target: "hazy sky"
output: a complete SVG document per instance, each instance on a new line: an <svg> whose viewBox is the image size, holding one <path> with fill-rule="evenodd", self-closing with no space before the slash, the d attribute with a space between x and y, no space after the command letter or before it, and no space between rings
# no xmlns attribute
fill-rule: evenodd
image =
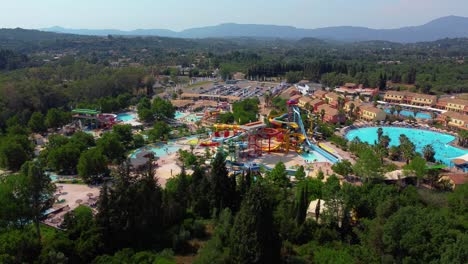
<svg viewBox="0 0 468 264"><path fill-rule="evenodd" d="M468 0L0 0L0 27L43 28L57 25L69 28L111 29L163 28L177 30L193 27L212 25L229 22L242 23L289 25L304 28L312 28L343 25L364 26L375 28L390 28L423 24L435 18L448 15L468 16Z"/></svg>

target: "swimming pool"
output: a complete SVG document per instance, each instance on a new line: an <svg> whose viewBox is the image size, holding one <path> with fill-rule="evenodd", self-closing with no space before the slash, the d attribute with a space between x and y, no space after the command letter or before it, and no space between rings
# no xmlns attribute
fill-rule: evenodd
<svg viewBox="0 0 468 264"><path fill-rule="evenodd" d="M312 151L308 153L305 152L300 155L302 158L308 162L324 162L329 161L326 158L314 151Z"/></svg>
<svg viewBox="0 0 468 264"><path fill-rule="evenodd" d="M416 118L425 119L430 119L432 118L430 114L421 112L419 112L416 114ZM402 110L400 113L400 115L410 117L408 116L414 117L414 112L406 110ZM385 109L385 112L390 114L391 113L390 109ZM397 115L397 112L394 112L394 115Z"/></svg>
<svg viewBox="0 0 468 264"><path fill-rule="evenodd" d="M150 145L140 148L133 152L130 156L130 158L134 159L138 153L139 153L144 150L149 150L154 153L156 157L163 157L178 151L181 147L176 145L170 145L162 144L160 145Z"/></svg>
<svg viewBox="0 0 468 264"><path fill-rule="evenodd" d="M182 112L176 111L175 114L175 119L179 119L185 116L186 114Z"/></svg>
<svg viewBox="0 0 468 264"><path fill-rule="evenodd" d="M390 137L390 146L399 146L399 137L402 133L406 135L416 147L416 152L422 153L423 146L432 145L436 154L435 153L435 158L437 161L441 161L445 164L450 166L451 160L468 153L468 150L459 149L448 144L456 139L454 136L436 132L410 128L390 127L382 127L383 131L383 135L386 135ZM349 131L346 135L347 140L352 140L357 137L362 141L372 144L376 142L378 137L377 134L378 127L369 127L367 128L362 128Z"/></svg>
<svg viewBox="0 0 468 264"><path fill-rule="evenodd" d="M191 114L187 116L186 119L187 121L192 122L196 122L202 119L203 117L204 116L200 116L196 114Z"/></svg>
<svg viewBox="0 0 468 264"><path fill-rule="evenodd" d="M127 122L132 121L137 118L136 117L134 114L128 113L122 113L117 115L117 120L124 122Z"/></svg>

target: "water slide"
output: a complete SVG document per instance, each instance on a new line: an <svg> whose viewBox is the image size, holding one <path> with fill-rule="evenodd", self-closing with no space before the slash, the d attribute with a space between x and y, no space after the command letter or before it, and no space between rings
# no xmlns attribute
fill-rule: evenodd
<svg viewBox="0 0 468 264"><path fill-rule="evenodd" d="M291 128L296 129L299 127L297 123L293 122L289 122L281 120L284 119L288 117L288 115L287 113L282 115L274 117L270 117L269 120L270 123L276 126L281 127L285 125L291 127Z"/></svg>
<svg viewBox="0 0 468 264"><path fill-rule="evenodd" d="M305 130L301 116L299 108L295 105L293 108L294 113L299 118L297 118L299 126L301 130L301 132L304 136L305 137L305 141L309 147L309 148L323 156L331 162L334 163L338 162L341 158L339 158L336 154L334 155L318 146L312 143L307 136L306 130Z"/></svg>

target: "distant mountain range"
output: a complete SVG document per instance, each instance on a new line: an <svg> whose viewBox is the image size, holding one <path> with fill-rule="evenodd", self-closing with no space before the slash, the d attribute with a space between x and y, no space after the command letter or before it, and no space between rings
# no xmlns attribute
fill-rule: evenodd
<svg viewBox="0 0 468 264"><path fill-rule="evenodd" d="M154 36L184 38L228 38L243 37L266 38L281 38L290 39L313 38L343 41L361 41L378 40L405 43L410 43L428 41L432 41L445 38L453 38L468 37L468 17L450 16L446 16L432 21L426 24L419 26L413 26L394 29L374 29L363 27L342 26L338 27L329 27L313 29L303 29L290 26L261 25L251 24L240 24L230 23L213 26L187 29L179 32L163 29L140 29L129 31L106 29L92 30L94 29L68 29L59 27L44 28L40 30L61 33L102 36L111 35L134 36Z"/></svg>

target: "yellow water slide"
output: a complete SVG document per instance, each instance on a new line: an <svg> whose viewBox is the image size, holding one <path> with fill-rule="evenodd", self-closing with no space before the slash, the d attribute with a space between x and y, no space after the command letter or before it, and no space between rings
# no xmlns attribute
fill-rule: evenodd
<svg viewBox="0 0 468 264"><path fill-rule="evenodd" d="M216 130L238 130L242 128L238 125L221 124L215 124L213 125Z"/></svg>

